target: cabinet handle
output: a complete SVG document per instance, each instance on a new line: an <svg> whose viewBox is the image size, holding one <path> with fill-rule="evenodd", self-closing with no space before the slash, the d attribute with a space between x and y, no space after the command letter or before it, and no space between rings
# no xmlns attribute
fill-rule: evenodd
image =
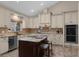
<svg viewBox="0 0 79 59"><path fill-rule="evenodd" d="M72 21L69 22L72 23Z"/></svg>

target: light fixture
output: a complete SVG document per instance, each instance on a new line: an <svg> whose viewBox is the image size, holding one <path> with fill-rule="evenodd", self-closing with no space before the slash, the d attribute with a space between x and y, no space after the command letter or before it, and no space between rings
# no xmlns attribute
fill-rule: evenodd
<svg viewBox="0 0 79 59"><path fill-rule="evenodd" d="M21 21L20 20L20 19L17 14L12 14L11 16L11 20L15 22Z"/></svg>

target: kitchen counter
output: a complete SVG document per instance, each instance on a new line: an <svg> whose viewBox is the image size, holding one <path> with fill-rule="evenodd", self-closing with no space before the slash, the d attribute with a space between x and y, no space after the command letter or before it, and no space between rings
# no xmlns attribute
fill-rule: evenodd
<svg viewBox="0 0 79 59"><path fill-rule="evenodd" d="M14 32L9 32L5 33L0 33L0 37L2 38L11 36L15 36L18 35Z"/></svg>
<svg viewBox="0 0 79 59"><path fill-rule="evenodd" d="M31 35L29 36L20 38L19 40L26 41L35 42L39 42L45 39L46 38L48 37L45 35Z"/></svg>

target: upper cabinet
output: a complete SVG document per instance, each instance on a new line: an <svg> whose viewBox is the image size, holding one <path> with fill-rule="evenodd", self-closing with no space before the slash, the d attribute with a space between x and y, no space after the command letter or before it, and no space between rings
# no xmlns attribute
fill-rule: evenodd
<svg viewBox="0 0 79 59"><path fill-rule="evenodd" d="M56 28L56 17L57 16L53 15L51 21L51 26L52 28Z"/></svg>
<svg viewBox="0 0 79 59"><path fill-rule="evenodd" d="M56 19L57 24L56 22L57 25L57 28L63 28L64 21L64 17L63 14L59 14L61 15L57 15L57 21Z"/></svg>
<svg viewBox="0 0 79 59"><path fill-rule="evenodd" d="M48 25L46 26L50 26L50 13L42 13L44 14L40 14L40 22L41 26Z"/></svg>
<svg viewBox="0 0 79 59"><path fill-rule="evenodd" d="M79 24L77 23L78 21L78 16L77 12L68 12L70 13L65 13L65 23L66 25L75 24Z"/></svg>
<svg viewBox="0 0 79 59"><path fill-rule="evenodd" d="M28 20L28 28L33 28L33 18L30 17Z"/></svg>
<svg viewBox="0 0 79 59"><path fill-rule="evenodd" d="M41 20L40 18L41 22L42 23L50 23L50 14L48 13L44 13L46 14L41 14Z"/></svg>
<svg viewBox="0 0 79 59"><path fill-rule="evenodd" d="M5 14L5 10L4 9L0 7L0 27L3 27L4 25Z"/></svg>
<svg viewBox="0 0 79 59"><path fill-rule="evenodd" d="M12 21L11 23L11 17L10 17L12 12L11 11L4 8L0 7L0 27L4 27L6 25L9 29L11 26Z"/></svg>
<svg viewBox="0 0 79 59"><path fill-rule="evenodd" d="M12 25L10 24L12 23L11 20L11 11L7 10L5 10L4 17L4 25L7 25L8 28L11 28Z"/></svg>
<svg viewBox="0 0 79 59"><path fill-rule="evenodd" d="M64 20L63 14L58 14L60 15L52 15L51 23L51 27L54 28L63 28L63 26L64 22L63 24Z"/></svg>
<svg viewBox="0 0 79 59"><path fill-rule="evenodd" d="M32 28L39 28L40 24L40 20L38 15L36 18L35 16L32 20Z"/></svg>

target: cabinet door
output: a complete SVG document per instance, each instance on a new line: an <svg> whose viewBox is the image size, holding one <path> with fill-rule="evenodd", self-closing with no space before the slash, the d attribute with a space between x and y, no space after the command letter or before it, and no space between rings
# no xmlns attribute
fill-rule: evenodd
<svg viewBox="0 0 79 59"><path fill-rule="evenodd" d="M51 19L52 25L51 23L52 28L56 28L56 24L57 24L56 20L56 16L52 16L52 21Z"/></svg>
<svg viewBox="0 0 79 59"><path fill-rule="evenodd" d="M50 14L48 13L43 13L45 14L41 14L40 19L40 23L43 27L45 25L50 26Z"/></svg>
<svg viewBox="0 0 79 59"><path fill-rule="evenodd" d="M45 15L45 23L50 23L50 14L48 13L46 14Z"/></svg>
<svg viewBox="0 0 79 59"><path fill-rule="evenodd" d="M57 15L56 18L56 27L59 28L63 28L63 22L64 18L62 14L61 15Z"/></svg>
<svg viewBox="0 0 79 59"><path fill-rule="evenodd" d="M28 25L28 28L33 28L33 19L31 18L29 18L28 23L29 27Z"/></svg>
<svg viewBox="0 0 79 59"><path fill-rule="evenodd" d="M64 56L67 57L71 57L72 56L71 51L72 50L70 46L64 46Z"/></svg>
<svg viewBox="0 0 79 59"><path fill-rule="evenodd" d="M4 25L4 20L5 16L4 15L5 13L3 8L0 8L0 27L3 27Z"/></svg>
<svg viewBox="0 0 79 59"><path fill-rule="evenodd" d="M63 45L64 43L64 41L63 34L60 34L56 35L56 44L58 44Z"/></svg>
<svg viewBox="0 0 79 59"><path fill-rule="evenodd" d="M33 24L32 22L33 28L38 28L40 25L40 20L38 16L34 18L33 19Z"/></svg>
<svg viewBox="0 0 79 59"><path fill-rule="evenodd" d="M8 28L11 28L11 22L12 24L11 19L11 12L7 10L5 10L4 17L4 25L7 25Z"/></svg>
<svg viewBox="0 0 79 59"><path fill-rule="evenodd" d="M40 19L40 23L45 23L45 15L43 14L41 14Z"/></svg>
<svg viewBox="0 0 79 59"><path fill-rule="evenodd" d="M71 13L65 13L65 24L68 24L66 25L71 24L77 24L77 19L78 21L77 16L78 18L77 13L78 12L73 12Z"/></svg>
<svg viewBox="0 0 79 59"><path fill-rule="evenodd" d="M74 24L78 24L78 13L77 12L73 12L71 15L72 23Z"/></svg>
<svg viewBox="0 0 79 59"><path fill-rule="evenodd" d="M8 38L0 38L0 54L4 53L8 51Z"/></svg>
<svg viewBox="0 0 79 59"><path fill-rule="evenodd" d="M52 33L50 38L53 44L63 45L64 43L64 41L63 34L53 34L52 36Z"/></svg>

